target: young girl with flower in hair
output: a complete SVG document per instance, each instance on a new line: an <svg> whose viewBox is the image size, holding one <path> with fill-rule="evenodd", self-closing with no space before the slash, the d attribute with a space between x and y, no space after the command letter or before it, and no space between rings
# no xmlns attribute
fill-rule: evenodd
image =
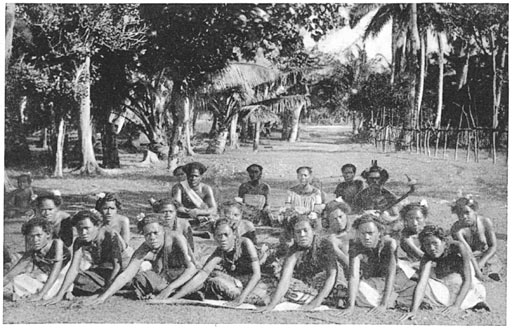
<svg viewBox="0 0 512 328"><path fill-rule="evenodd" d="M127 244L130 239L130 231L129 227L130 223L128 218L118 213L122 206L120 199L115 194L111 193L100 193L97 200L95 205L95 209L102 214L103 220L103 224L109 227L120 235Z"/></svg>
<svg viewBox="0 0 512 328"><path fill-rule="evenodd" d="M492 222L489 218L483 217L477 214L478 206L477 201L473 199L471 195L467 195L469 196L460 198L453 204L451 209L453 213L457 215L458 219L451 227L451 233L453 238L459 241L466 246L472 255L472 261L476 270L476 274L479 279L483 279L485 275L492 279L497 281L501 280L500 274L503 265L496 255L497 245L497 241L495 231Z"/></svg>
<svg viewBox="0 0 512 328"><path fill-rule="evenodd" d="M215 221L213 229L214 239L219 246L208 259L201 270L175 294L170 299L179 299L198 291L207 298L222 300L231 301L231 305L235 307L243 303L251 303L261 305L267 303L266 286L260 282L261 277L260 266L256 249L251 240L238 235L236 226L232 221L222 218Z"/></svg>
<svg viewBox="0 0 512 328"><path fill-rule="evenodd" d="M52 233L53 238L60 238L68 249L72 244L76 234L72 224L70 215L64 211L61 210L62 200L61 194L59 190L54 190L50 192L43 192L37 196L35 201L36 205L36 213L37 217L44 218L52 223Z"/></svg>
<svg viewBox="0 0 512 328"><path fill-rule="evenodd" d="M4 296L10 296L14 300L27 297L31 300L36 301L44 299L45 300L55 296L63 281L71 257L70 252L64 245L61 239L52 239L52 223L46 219L38 218L34 218L23 224L21 231L23 235L27 238L31 247L22 257L4 276L3 284L4 286Z"/></svg>
<svg viewBox="0 0 512 328"><path fill-rule="evenodd" d="M131 286L134 290L138 299L146 299L150 298L165 299L190 279L195 274L197 270L189 253L187 243L183 235L175 231L170 231L165 228L166 222L165 217L160 214L149 214L137 222L138 229L144 236L145 241L134 253L126 269L120 274L116 278L106 291L100 295L89 298L85 303L90 305L101 304L127 284L131 282ZM141 266L144 261L151 262L151 270L140 271Z"/></svg>
<svg viewBox="0 0 512 328"><path fill-rule="evenodd" d="M423 301L433 307L444 307L443 314L452 316L466 309L478 307L489 309L485 301L486 294L485 287L475 276L475 270L471 262L471 255L466 246L457 241L451 241L443 229L434 225L428 225L419 233L419 238L424 255L421 260L418 283L414 291L413 301L409 312L403 315L400 320L414 319Z"/></svg>

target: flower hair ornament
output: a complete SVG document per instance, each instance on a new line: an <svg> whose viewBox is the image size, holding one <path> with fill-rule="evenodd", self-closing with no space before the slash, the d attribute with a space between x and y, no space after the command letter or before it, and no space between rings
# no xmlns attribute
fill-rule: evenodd
<svg viewBox="0 0 512 328"><path fill-rule="evenodd" d="M428 204L426 199L422 199L419 203L420 206L424 206L424 207L428 208Z"/></svg>
<svg viewBox="0 0 512 328"><path fill-rule="evenodd" d="M145 217L145 214L141 212L142 213L139 213L136 217L136 218L138 222L142 221Z"/></svg>
<svg viewBox="0 0 512 328"><path fill-rule="evenodd" d="M106 195L106 193L102 192L101 192L97 194L96 195L97 200L104 198Z"/></svg>
<svg viewBox="0 0 512 328"><path fill-rule="evenodd" d="M38 197L38 195L34 193L33 195L32 193L31 200L31 201L35 201Z"/></svg>
<svg viewBox="0 0 512 328"><path fill-rule="evenodd" d="M62 195L60 191L56 189L54 190L52 190L52 194L57 197L61 197Z"/></svg>
<svg viewBox="0 0 512 328"><path fill-rule="evenodd" d="M94 214L99 216L101 217L102 215L99 211L93 208L94 209L90 209L90 212L94 213Z"/></svg>

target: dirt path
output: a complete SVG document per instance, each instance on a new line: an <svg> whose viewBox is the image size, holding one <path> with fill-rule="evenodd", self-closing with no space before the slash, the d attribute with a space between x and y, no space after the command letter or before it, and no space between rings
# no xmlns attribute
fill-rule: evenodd
<svg viewBox="0 0 512 328"><path fill-rule="evenodd" d="M331 200L336 185L340 180L340 167L349 161L357 166L359 174L374 159L390 173L388 187L399 195L407 190L405 173L419 181L418 190L411 200L427 199L430 207L429 222L448 228L454 220L449 211L449 204L456 196L458 190L473 194L480 204L480 213L493 219L497 231L500 237L498 255L506 264L507 256L506 238L507 228L507 164L503 155L494 166L490 158L481 158L479 163L453 160L453 153L449 153L447 159L435 158L407 153L381 153L372 146L349 143L349 127L326 127L306 126L301 133L301 142L290 144L274 139L263 139L259 153L252 153L252 145L247 144L236 150L229 150L223 155L199 154L192 159L205 163L208 167L204 181L213 185L219 202L235 197L239 184L247 179L245 169L250 163L260 163L264 168L264 179L272 188L270 205L276 210L284 204L286 189L295 184L295 168L304 165L312 166L316 177L321 180L323 189ZM296 312L261 314L251 312L190 306L151 305L126 299L121 296L115 296L103 307L96 309L66 308L70 305L66 301L57 306L38 308L33 304L4 302L3 323L171 323L309 323L396 324L402 312L390 311L380 318L366 315L364 309L358 309L352 318L342 319L326 313L305 314ZM140 168L136 163L142 159L142 154L121 154L123 169L110 171L109 175L95 178L86 178L69 175L62 179L35 178L34 185L41 188L60 189L65 197L65 208L71 212L94 205L93 194L103 191L118 192L123 200L123 213L131 218L133 224L137 213L150 210L146 202L150 196L159 197L169 196L170 188L174 183L167 172L164 164L155 168ZM506 279L502 282L486 282L489 303L494 311L490 313L464 313L459 316L447 318L436 312L427 311L421 312L417 324L462 325L506 325ZM20 231L21 221L14 220L4 223L4 233L5 243L15 250L21 251L23 246ZM133 238L133 245L142 242L141 237Z"/></svg>

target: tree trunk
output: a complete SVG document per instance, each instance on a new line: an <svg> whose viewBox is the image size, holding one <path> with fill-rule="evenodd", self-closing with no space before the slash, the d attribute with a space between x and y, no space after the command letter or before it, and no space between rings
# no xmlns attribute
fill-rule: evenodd
<svg viewBox="0 0 512 328"><path fill-rule="evenodd" d="M224 153L226 146L228 135L229 132L227 128L223 127L222 127L220 131L219 131L210 145L208 153L220 154Z"/></svg>
<svg viewBox="0 0 512 328"><path fill-rule="evenodd" d="M117 135L113 132L114 126L110 123L106 123L103 132L103 166L106 168L120 168L120 163L118 147L117 140Z"/></svg>
<svg viewBox="0 0 512 328"><path fill-rule="evenodd" d="M253 144L253 151L256 152L257 152L259 148L260 136L261 127L261 123L260 121L256 121L255 126L255 130Z"/></svg>
<svg viewBox="0 0 512 328"><path fill-rule="evenodd" d="M63 176L63 160L64 144L65 126L65 122L64 117L62 117L59 122L57 132L57 142L56 146L55 165L53 175L53 177L58 177L62 178Z"/></svg>
<svg viewBox="0 0 512 328"><path fill-rule="evenodd" d="M239 147L238 136L237 132L238 118L239 114L235 114L233 118L232 119L230 126L229 139L229 147L233 149L238 149Z"/></svg>
<svg viewBox="0 0 512 328"><path fill-rule="evenodd" d="M217 128L218 123L217 116L215 115L213 115L213 120L211 128L209 133L209 137L212 138L217 134Z"/></svg>
<svg viewBox="0 0 512 328"><path fill-rule="evenodd" d="M183 95L178 91L182 88L176 84L172 89L171 102L172 124L172 130L170 136L169 146L168 165L168 170L172 172L178 165L183 154L182 149L183 149L182 140L182 132L183 128L185 100Z"/></svg>
<svg viewBox="0 0 512 328"><path fill-rule="evenodd" d="M297 141L299 130L300 117L304 104L300 103L292 112L291 115L291 126L290 133L288 141L293 143Z"/></svg>
<svg viewBox="0 0 512 328"><path fill-rule="evenodd" d="M92 141L91 107L90 90L90 57L86 57L85 61L82 65L81 70L77 76L79 101L80 107L80 126L81 140L82 162L82 166L80 170L81 174L90 175L102 173L102 171L97 162L95 156Z"/></svg>
<svg viewBox="0 0 512 328"><path fill-rule="evenodd" d="M443 89L444 83L443 85L444 79L444 46L441 33L437 33L438 45L439 49L438 58L439 71L438 86L438 96L437 111L435 123L435 128L438 129L440 128L441 124L443 105Z"/></svg>
<svg viewBox="0 0 512 328"><path fill-rule="evenodd" d="M6 71L9 66L9 63L12 52L12 46L13 34L15 22L15 3L6 3L5 20L5 26L6 30L5 41L5 65Z"/></svg>
<svg viewBox="0 0 512 328"><path fill-rule="evenodd" d="M417 113L415 126L420 127L422 122L421 117L421 111L422 101L424 90L424 86L426 67L426 35L422 33L420 44L420 66L419 81L417 96Z"/></svg>
<svg viewBox="0 0 512 328"><path fill-rule="evenodd" d="M193 117L193 107L189 97L186 97L183 108L183 113L184 121L183 126L185 141L185 151L188 156L192 156L195 155L191 143L191 133L192 127L191 120Z"/></svg>

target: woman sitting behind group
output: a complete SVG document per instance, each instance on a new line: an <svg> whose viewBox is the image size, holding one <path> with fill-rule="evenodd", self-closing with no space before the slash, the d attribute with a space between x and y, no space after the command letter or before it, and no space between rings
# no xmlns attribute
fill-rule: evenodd
<svg viewBox="0 0 512 328"><path fill-rule="evenodd" d="M457 215L458 221L453 224L451 228L452 237L465 245L472 254L472 261L476 270L476 274L479 279L483 279L485 273L490 278L497 281L501 280L500 276L500 272L502 268L502 263L496 255L497 247L497 241L496 236L492 222L489 218L479 216L477 212L478 208L478 203L471 196L459 198L452 207L452 213Z"/></svg>
<svg viewBox="0 0 512 328"><path fill-rule="evenodd" d="M140 233L144 235L145 241L134 253L126 269L120 274L116 278L104 293L90 298L86 303L93 304L101 304L131 281L131 285L138 299L146 299L150 298L165 299L190 279L197 272L194 262L189 253L187 243L182 234L175 231L165 231L166 222L164 217L159 214L149 214L139 221L137 225ZM150 261L152 270L139 271L144 261Z"/></svg>
<svg viewBox="0 0 512 328"><path fill-rule="evenodd" d="M94 210L83 210L73 216L72 221L78 232L78 237L73 244L73 255L69 270L67 272L62 285L55 297L47 301L47 304L56 304L64 298L72 298L67 292L73 283L74 284L73 295L90 295L98 293L101 290L108 288L121 269L124 260L129 260L122 258L124 242L117 232L108 227L102 225L102 219L99 213Z"/></svg>
<svg viewBox="0 0 512 328"><path fill-rule="evenodd" d="M416 316L422 302L426 298L427 303L433 307L444 306L443 314L452 315L463 310L479 306L488 309L485 300L486 293L483 285L475 276L475 271L472 265L470 253L462 243L455 241L450 241L447 235L443 229L434 225L428 225L419 233L419 238L424 255L421 261L420 267L419 280L414 292L414 296L410 312L403 315L401 320L412 319ZM435 278L430 278L433 272Z"/></svg>
<svg viewBox="0 0 512 328"><path fill-rule="evenodd" d="M4 296L10 297L14 300L27 297L31 300L35 301L52 298L58 291L63 281L71 256L69 250L60 239L52 239L52 222L41 218L34 218L23 224L21 232L28 240L29 249L15 265L4 276L3 284L4 288Z"/></svg>
<svg viewBox="0 0 512 328"><path fill-rule="evenodd" d="M315 234L315 230L317 221L311 219L304 215L299 215L291 218L290 226L293 230L294 242L286 256L277 288L272 296L270 303L260 311L270 311L276 307L282 301L283 297L294 302L305 304L300 308L303 310L312 310L320 306L327 298L334 303L334 293L332 292L336 283L337 273L336 257L333 248L332 242Z"/></svg>
<svg viewBox="0 0 512 328"><path fill-rule="evenodd" d="M197 162L193 162L185 165L183 169L187 175L187 179L173 186L172 191L172 197L177 203L178 217L190 219L192 226L200 226L212 221L217 213L217 207L212 188L208 185L201 182L202 176L207 168L202 164Z"/></svg>
<svg viewBox="0 0 512 328"><path fill-rule="evenodd" d="M250 181L241 184L238 191L238 195L243 201L245 205L255 209L256 212L252 221L256 224L270 225L270 210L268 202L270 191L269 185L260 181L262 176L263 167L257 164L249 165L246 170L248 173Z"/></svg>
<svg viewBox="0 0 512 328"><path fill-rule="evenodd" d="M357 232L356 240L351 240L349 248L350 268L348 286L348 308L339 315L349 315L353 312L355 305L372 308L371 313L382 313L388 308L394 307L395 303L409 304L414 285L397 266L397 261L396 257L397 245L396 241L390 237L382 234L384 228L377 217L371 214L365 214L355 220L352 226Z"/></svg>
<svg viewBox="0 0 512 328"><path fill-rule="evenodd" d="M285 203L299 212L299 213L304 214L315 213L317 218L319 211L318 205L322 205L322 200L321 191L311 184L311 176L313 172L311 167L302 166L297 169L297 177L299 184L294 186L288 190L288 195Z"/></svg>
<svg viewBox="0 0 512 328"><path fill-rule="evenodd" d="M238 236L236 223L224 218L216 220L213 227L214 239L218 245L217 249L210 256L201 270L175 294L170 299L179 299L198 291L205 297L214 299L231 301L233 306L237 306L243 303L263 304L267 303L266 296L266 289L262 286L258 286L261 276L260 267L256 248L250 239Z"/></svg>

